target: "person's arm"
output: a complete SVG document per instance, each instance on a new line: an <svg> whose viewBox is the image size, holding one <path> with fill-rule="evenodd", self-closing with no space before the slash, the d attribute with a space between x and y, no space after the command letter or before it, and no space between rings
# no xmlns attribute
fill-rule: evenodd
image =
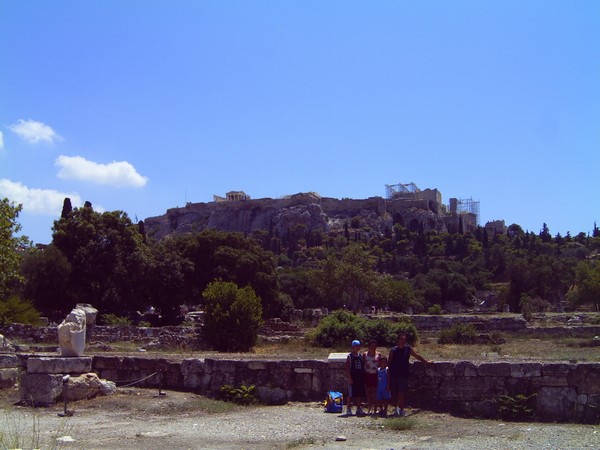
<svg viewBox="0 0 600 450"><path fill-rule="evenodd" d="M432 362L427 360L417 353L416 353L412 347L410 347L410 355L414 357L418 360L424 363L432 363Z"/></svg>
<svg viewBox="0 0 600 450"><path fill-rule="evenodd" d="M389 369L387 366L385 369L387 377L387 383L386 390L389 392L391 392L390 383Z"/></svg>

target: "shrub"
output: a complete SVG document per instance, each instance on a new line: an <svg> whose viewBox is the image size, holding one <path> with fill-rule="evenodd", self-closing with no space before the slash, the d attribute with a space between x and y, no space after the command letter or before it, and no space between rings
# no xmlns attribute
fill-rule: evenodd
<svg viewBox="0 0 600 450"><path fill-rule="evenodd" d="M337 310L322 319L320 323L309 336L311 342L315 345L323 347L347 347L353 339L359 339L365 343L371 339L375 339L379 345L392 346L396 344L398 331L406 333L409 344L413 345L417 338L417 332L415 327L410 319L404 318L397 322L393 322L382 319L369 319L356 315L344 310Z"/></svg>
<svg viewBox="0 0 600 450"><path fill-rule="evenodd" d="M238 351L247 352L255 345L258 335L258 331L262 323L262 309L261 300L250 286L240 288L233 282L216 281L209 284L202 294L205 302L204 324L202 332L208 343L215 349L219 351Z"/></svg>
<svg viewBox="0 0 600 450"><path fill-rule="evenodd" d="M441 315L442 313L442 308L440 304L434 304L434 305L428 308L427 313L430 315Z"/></svg>
<svg viewBox="0 0 600 450"><path fill-rule="evenodd" d="M533 416L534 412L533 402L536 396L535 393L529 396L521 394L515 396L503 395L499 397L499 404L498 411L501 418L507 421L526 421Z"/></svg>
<svg viewBox="0 0 600 450"><path fill-rule="evenodd" d="M248 386L243 384L238 387L237 388L228 384L224 384L226 385L222 385L219 391L219 395L220 399L229 402L238 404L247 405L257 403L256 390L256 385L250 385Z"/></svg>
<svg viewBox="0 0 600 450"><path fill-rule="evenodd" d="M119 316L111 313L107 314L103 314L101 317L104 325L113 326L132 326L132 321L128 318L123 316Z"/></svg>
<svg viewBox="0 0 600 450"><path fill-rule="evenodd" d="M7 325L13 323L18 323L36 325L40 324L40 314L30 301L24 300L17 296L12 296L5 300L0 300L0 325Z"/></svg>
<svg viewBox="0 0 600 450"><path fill-rule="evenodd" d="M466 324L456 323L448 330L443 330L440 334L438 339L438 343L443 344L472 344L475 339L476 331L475 327L471 324Z"/></svg>

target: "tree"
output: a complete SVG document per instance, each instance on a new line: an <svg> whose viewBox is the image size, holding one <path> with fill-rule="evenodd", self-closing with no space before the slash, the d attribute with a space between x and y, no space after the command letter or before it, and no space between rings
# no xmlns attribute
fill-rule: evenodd
<svg viewBox="0 0 600 450"><path fill-rule="evenodd" d="M41 312L52 320L57 322L63 319L68 312L75 306L77 300L73 297L70 287L70 276L72 269L71 265L62 252L56 246L50 245L42 250L32 250L26 254L23 260L22 271L25 278L24 297L32 301Z"/></svg>
<svg viewBox="0 0 600 450"><path fill-rule="evenodd" d="M70 198L68 198L68 197L64 199L63 205L61 213L61 218L65 219L68 218L69 214L71 214L73 209L72 206Z"/></svg>
<svg viewBox="0 0 600 450"><path fill-rule="evenodd" d="M576 274L575 286L568 296L569 301L575 306L586 304L592 305L596 311L600 311L600 264L598 263L580 262L577 267Z"/></svg>
<svg viewBox="0 0 600 450"><path fill-rule="evenodd" d="M102 312L123 315L147 305L142 282L146 270L147 256L137 226L132 223L126 213L119 211L97 213L89 206L74 209L68 217L54 222L53 245L61 251L72 266L69 288L77 302L91 303Z"/></svg>
<svg viewBox="0 0 600 450"><path fill-rule="evenodd" d="M261 301L252 288L248 286L240 289L234 282L215 281L208 285L202 294L204 301L204 318L203 335L208 343L215 349L219 351L232 352L238 351L247 352L255 345L258 335L258 331L261 325L262 310Z"/></svg>
<svg viewBox="0 0 600 450"><path fill-rule="evenodd" d="M174 238L174 244L179 254L190 261L193 265L193 271L185 280L187 292L197 299L208 284L218 279L233 282L239 286L250 286L262 300L263 311L266 317L271 317L279 311L280 305L277 289L277 278L272 254L266 251L253 239L247 238L239 233L230 233L212 230L207 230L199 233L185 235Z"/></svg>
<svg viewBox="0 0 600 450"><path fill-rule="evenodd" d="M20 271L21 252L19 250L30 244L28 238L24 236L18 237L14 235L21 230L21 226L17 221L19 213L22 209L22 205L16 205L5 198L0 201L0 300L5 300L23 281Z"/></svg>

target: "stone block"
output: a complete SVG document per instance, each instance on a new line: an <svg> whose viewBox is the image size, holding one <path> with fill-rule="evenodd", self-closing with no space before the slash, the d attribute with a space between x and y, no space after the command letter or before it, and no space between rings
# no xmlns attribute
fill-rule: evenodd
<svg viewBox="0 0 600 450"><path fill-rule="evenodd" d="M90 372L92 367L92 357L30 357L27 361L27 374L78 374Z"/></svg>
<svg viewBox="0 0 600 450"><path fill-rule="evenodd" d="M509 363L483 363L478 366L477 372L479 376L484 377L508 377L511 375Z"/></svg>
<svg viewBox="0 0 600 450"><path fill-rule="evenodd" d="M298 367L293 369L293 372L297 374L313 374L315 369L309 368Z"/></svg>
<svg viewBox="0 0 600 450"><path fill-rule="evenodd" d="M556 375L558 376L544 376L537 378L532 379L532 387L566 387L570 385L566 376L562 376Z"/></svg>
<svg viewBox="0 0 600 450"><path fill-rule="evenodd" d="M330 353L328 357L328 362L346 362L348 356L348 352L343 352L345 353Z"/></svg>
<svg viewBox="0 0 600 450"><path fill-rule="evenodd" d="M20 379L20 386L19 392L21 401L36 405L49 405L55 403L62 393L63 389L62 375L56 374L32 374L28 373L22 375Z"/></svg>
<svg viewBox="0 0 600 450"><path fill-rule="evenodd" d="M519 378L540 377L542 373L542 365L539 363L510 363L510 375L515 378Z"/></svg>
<svg viewBox="0 0 600 450"><path fill-rule="evenodd" d="M558 420L573 420L577 402L577 394L574 389L567 387L542 387L537 391L536 402L536 415L543 419Z"/></svg>
<svg viewBox="0 0 600 450"><path fill-rule="evenodd" d="M111 369L116 369L120 368L122 362L122 358L117 356L94 356L93 359L92 367L94 370Z"/></svg>
<svg viewBox="0 0 600 450"><path fill-rule="evenodd" d="M19 366L19 360L17 356L13 354L0 354L0 369L9 368L15 368Z"/></svg>
<svg viewBox="0 0 600 450"><path fill-rule="evenodd" d="M542 365L542 376L568 375L571 369L575 367L574 365L566 363L550 363Z"/></svg>
<svg viewBox="0 0 600 450"><path fill-rule="evenodd" d="M184 359L181 363L180 370L183 376L188 376L192 374L199 374L205 372L205 365L203 360L199 359Z"/></svg>
<svg viewBox="0 0 600 450"><path fill-rule="evenodd" d="M415 364L411 367L411 372L412 376L416 376L421 370L431 376L436 377L447 377L455 375L455 368L456 364L452 362L437 362L433 365Z"/></svg>
<svg viewBox="0 0 600 450"><path fill-rule="evenodd" d="M294 375L293 390L299 390L304 391L311 390L312 384L312 375L304 373Z"/></svg>
<svg viewBox="0 0 600 450"><path fill-rule="evenodd" d="M468 377L477 376L477 366L469 361L460 361L455 364L454 370L454 375L460 377L464 376ZM436 366L439 364L437 363L434 365Z"/></svg>
<svg viewBox="0 0 600 450"><path fill-rule="evenodd" d="M447 378L442 381L439 390L439 395L441 399L446 400L476 401L483 401L490 398L492 399L504 393L504 378L500 377L458 377L454 378Z"/></svg>
<svg viewBox="0 0 600 450"><path fill-rule="evenodd" d="M247 368L250 370L265 370L266 368L266 363L262 361L248 361L247 364Z"/></svg>
<svg viewBox="0 0 600 450"><path fill-rule="evenodd" d="M19 377L20 371L18 368L0 368L0 389L10 388L14 386L17 382Z"/></svg>
<svg viewBox="0 0 600 450"><path fill-rule="evenodd" d="M279 405L287 403L288 399L288 391L282 388L278 387L274 388L268 387L258 387L257 397L258 397L260 401L269 404L279 404Z"/></svg>
<svg viewBox="0 0 600 450"><path fill-rule="evenodd" d="M582 364L578 364L570 373L568 377L569 384L577 389L580 394L600 394L600 364L594 363L586 363Z"/></svg>

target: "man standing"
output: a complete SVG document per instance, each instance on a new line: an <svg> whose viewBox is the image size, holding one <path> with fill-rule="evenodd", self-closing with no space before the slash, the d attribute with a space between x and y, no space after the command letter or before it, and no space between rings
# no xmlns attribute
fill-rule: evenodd
<svg viewBox="0 0 600 450"><path fill-rule="evenodd" d="M399 333L397 337L397 345L390 350L388 362L390 381L391 400L392 404L396 406L394 415L399 416L405 416L404 410L408 386L409 370L410 366L409 361L411 356L424 363L431 363L415 352L413 348L407 343L407 337L405 333Z"/></svg>

